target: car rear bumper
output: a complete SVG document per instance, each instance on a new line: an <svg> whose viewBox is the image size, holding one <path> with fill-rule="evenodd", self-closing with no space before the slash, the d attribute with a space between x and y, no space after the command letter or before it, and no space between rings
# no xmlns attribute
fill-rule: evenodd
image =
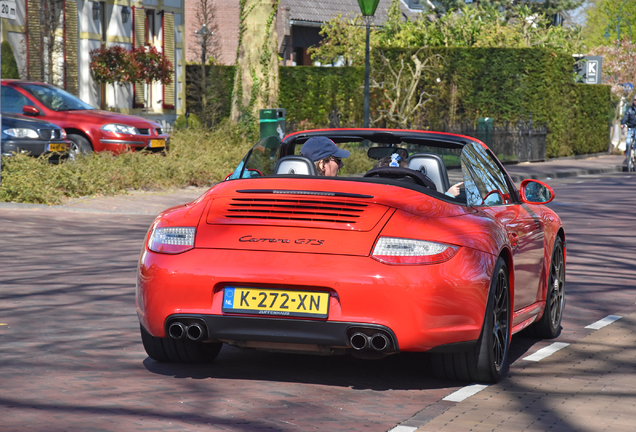
<svg viewBox="0 0 636 432"><path fill-rule="evenodd" d="M468 248L463 248L454 258L442 264L404 266L386 265L367 257L268 252L255 254L249 251L196 249L177 255L166 255L145 251L141 257L137 283L137 311L141 324L155 337L167 337L166 329L172 317L183 315L199 317L207 323L210 339L245 340L280 342L284 340L342 347L348 336L346 328L353 325L381 326L395 336L395 345L402 351L426 351L441 345L476 340L479 336L483 322L494 257ZM309 319L223 313L222 309L224 290L228 286L248 286L274 289L305 290L331 293L328 319ZM265 330L258 330L261 323Z"/></svg>

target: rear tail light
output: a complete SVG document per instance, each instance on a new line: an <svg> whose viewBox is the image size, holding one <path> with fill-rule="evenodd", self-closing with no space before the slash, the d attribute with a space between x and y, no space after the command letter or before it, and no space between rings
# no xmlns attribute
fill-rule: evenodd
<svg viewBox="0 0 636 432"><path fill-rule="evenodd" d="M457 246L420 240L388 237L380 237L372 253L372 258L384 263L391 264L426 264L439 263L447 260L454 256L460 248Z"/></svg>
<svg viewBox="0 0 636 432"><path fill-rule="evenodd" d="M153 229L148 241L148 248L152 251L162 253L174 254L183 252L192 249L194 245L195 229L194 227L162 227Z"/></svg>

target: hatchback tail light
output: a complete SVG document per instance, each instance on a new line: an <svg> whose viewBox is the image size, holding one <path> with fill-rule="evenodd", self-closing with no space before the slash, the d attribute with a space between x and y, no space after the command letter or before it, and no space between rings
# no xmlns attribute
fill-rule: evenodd
<svg viewBox="0 0 636 432"><path fill-rule="evenodd" d="M154 252L173 254L184 252L194 248L195 227L162 227L153 229L148 241L148 248Z"/></svg>
<svg viewBox="0 0 636 432"><path fill-rule="evenodd" d="M457 246L420 240L389 237L380 237L372 253L372 258L384 263L391 264L430 264L443 262L453 257L460 248Z"/></svg>

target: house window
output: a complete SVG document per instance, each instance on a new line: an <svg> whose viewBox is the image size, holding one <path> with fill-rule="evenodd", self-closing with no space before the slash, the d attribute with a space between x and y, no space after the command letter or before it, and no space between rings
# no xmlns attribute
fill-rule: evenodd
<svg viewBox="0 0 636 432"><path fill-rule="evenodd" d="M145 44L150 45L154 44L154 41L156 37L155 14L155 10L145 10L146 21L146 25Z"/></svg>
<svg viewBox="0 0 636 432"><path fill-rule="evenodd" d="M423 5L422 4L423 0L407 0L407 4L410 10L411 9L423 9Z"/></svg>
<svg viewBox="0 0 636 432"><path fill-rule="evenodd" d="M104 42L108 41L107 40L108 24L107 3L103 1L101 3L100 1L101 11L100 15L101 35L101 40Z"/></svg>

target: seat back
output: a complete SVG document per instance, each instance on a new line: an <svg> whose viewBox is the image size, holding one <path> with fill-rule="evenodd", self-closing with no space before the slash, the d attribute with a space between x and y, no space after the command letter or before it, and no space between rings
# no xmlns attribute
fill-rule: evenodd
<svg viewBox="0 0 636 432"><path fill-rule="evenodd" d="M317 171L314 162L305 156L297 155L290 155L282 158L278 161L274 169L274 174L281 175L287 174L288 175L310 175L317 176Z"/></svg>
<svg viewBox="0 0 636 432"><path fill-rule="evenodd" d="M409 169L418 171L424 174L432 180L435 184L438 192L445 193L450 187L447 170L443 161L439 155L432 153L416 153L409 157L408 162Z"/></svg>

